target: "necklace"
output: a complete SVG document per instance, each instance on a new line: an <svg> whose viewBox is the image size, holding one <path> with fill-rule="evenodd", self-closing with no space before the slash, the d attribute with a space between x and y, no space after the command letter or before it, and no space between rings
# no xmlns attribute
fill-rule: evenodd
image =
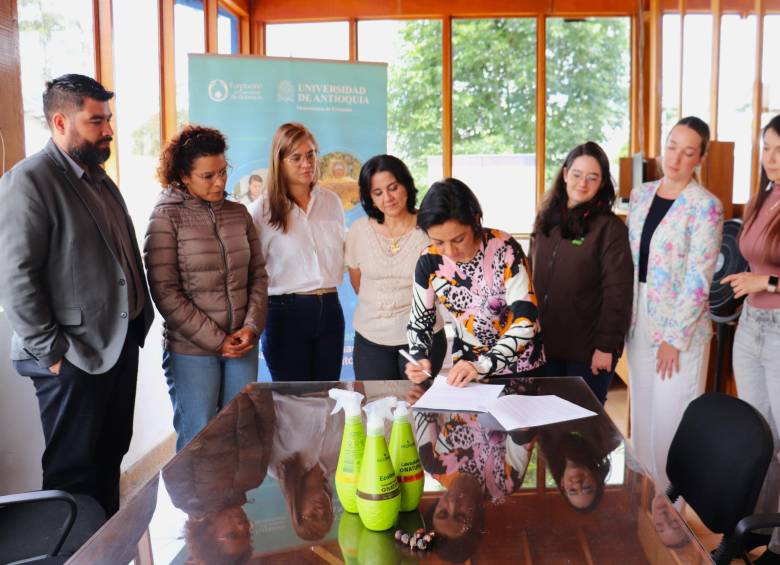
<svg viewBox="0 0 780 565"><path fill-rule="evenodd" d="M405 232L396 237L389 236L385 236L379 232L376 228L372 227L372 230L377 240L377 242L383 249L388 256L393 256L402 250L402 245L411 235L414 231L413 225L408 225L404 227ZM385 240L386 245L384 245L381 239Z"/></svg>
<svg viewBox="0 0 780 565"><path fill-rule="evenodd" d="M773 211L779 204L780 206L780 200L779 200L773 204L773 205L769 207L769 212Z"/></svg>

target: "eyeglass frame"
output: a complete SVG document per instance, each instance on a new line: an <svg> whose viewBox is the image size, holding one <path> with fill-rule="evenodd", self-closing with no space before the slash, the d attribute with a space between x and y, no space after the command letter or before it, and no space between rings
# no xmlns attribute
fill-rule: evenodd
<svg viewBox="0 0 780 565"><path fill-rule="evenodd" d="M283 160L287 162L296 167L301 167L304 162L305 161L312 164L316 164L318 156L318 151L315 149L303 154L294 154L283 158Z"/></svg>
<svg viewBox="0 0 780 565"><path fill-rule="evenodd" d="M218 176L224 180L226 180L232 171L232 166L228 164L223 168L216 172L200 173L191 172L189 176L194 176L205 182L214 183L217 176Z"/></svg>

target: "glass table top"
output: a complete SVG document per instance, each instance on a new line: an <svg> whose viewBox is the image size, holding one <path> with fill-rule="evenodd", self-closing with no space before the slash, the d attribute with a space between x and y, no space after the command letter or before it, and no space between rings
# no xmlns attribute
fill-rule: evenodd
<svg viewBox="0 0 780 565"><path fill-rule="evenodd" d="M634 458L629 446L580 378L561 378L492 380L505 386L503 394L555 395L596 412L597 416L506 433L489 418L476 413L433 412L411 409L410 416L425 476L424 491L418 510L400 514L396 525L385 533L366 530L358 516L344 511L335 492L334 479L344 425L344 413L330 414L335 404L327 392L334 387L360 391L369 401L390 395L413 402L425 391L421 386L399 381L316 383L254 383L246 388L149 482L68 562L73 564L176 563L228 564L261 563L457 563L598 564L711 563L709 556L676 510ZM395 529L413 532L419 528L437 533L428 550L411 550L394 539Z"/></svg>

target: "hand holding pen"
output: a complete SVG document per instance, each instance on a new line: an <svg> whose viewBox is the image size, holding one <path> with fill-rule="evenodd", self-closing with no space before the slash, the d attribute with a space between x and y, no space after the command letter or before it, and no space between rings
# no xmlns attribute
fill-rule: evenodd
<svg viewBox="0 0 780 565"><path fill-rule="evenodd" d="M427 359L415 360L406 350L400 349L400 354L408 360L405 367L405 372L408 378L414 383L418 384L431 377L431 362Z"/></svg>

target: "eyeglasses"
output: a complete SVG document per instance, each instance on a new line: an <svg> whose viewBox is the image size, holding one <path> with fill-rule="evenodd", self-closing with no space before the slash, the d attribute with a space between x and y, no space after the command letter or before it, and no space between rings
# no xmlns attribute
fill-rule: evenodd
<svg viewBox="0 0 780 565"><path fill-rule="evenodd" d="M310 151L305 154L294 154L284 158L288 162L295 166L300 167L304 162L309 163L315 163L317 156L317 151Z"/></svg>
<svg viewBox="0 0 780 565"><path fill-rule="evenodd" d="M223 180L227 178L230 172L230 167L228 166L216 172L198 173L194 172L190 174L199 178L205 182L210 183L214 183L217 176Z"/></svg>
<svg viewBox="0 0 780 565"><path fill-rule="evenodd" d="M601 178L598 174L593 173L584 176L586 182L591 183L596 183L600 182ZM569 176L576 181L578 181L583 178L583 173L578 170L572 170Z"/></svg>

